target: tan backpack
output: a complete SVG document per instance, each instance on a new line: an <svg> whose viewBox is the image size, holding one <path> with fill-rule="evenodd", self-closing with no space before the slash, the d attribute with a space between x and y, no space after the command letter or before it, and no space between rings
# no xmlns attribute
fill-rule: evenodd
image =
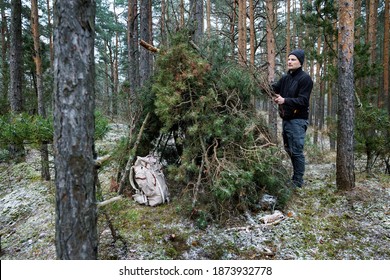
<svg viewBox="0 0 390 280"><path fill-rule="evenodd" d="M151 206L155 206L161 204L169 202L169 193L167 184L166 184L164 175L162 171L162 165L158 162L157 158L151 155L147 155L149 156L143 157L137 156L137 160L131 168L129 178L132 186L136 193L133 195L133 199L139 203Z"/></svg>

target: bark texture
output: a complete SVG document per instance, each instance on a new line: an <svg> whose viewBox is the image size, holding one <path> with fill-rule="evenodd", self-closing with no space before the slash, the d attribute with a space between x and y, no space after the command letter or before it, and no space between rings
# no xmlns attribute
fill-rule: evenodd
<svg viewBox="0 0 390 280"><path fill-rule="evenodd" d="M338 64L339 76L338 81L339 87L338 91L339 95L337 147L337 162L336 181L338 189L347 190L354 188L355 184L354 161L354 76L353 70L354 70L353 60L354 46L354 0L339 0L339 34L338 43L339 41L338 53L339 59Z"/></svg>
<svg viewBox="0 0 390 280"><path fill-rule="evenodd" d="M56 204L56 247L58 259L97 259L97 215L95 193L94 140L94 34L95 0L56 0L54 8L54 45L55 49L54 64L55 81L54 88L54 142L55 164Z"/></svg>

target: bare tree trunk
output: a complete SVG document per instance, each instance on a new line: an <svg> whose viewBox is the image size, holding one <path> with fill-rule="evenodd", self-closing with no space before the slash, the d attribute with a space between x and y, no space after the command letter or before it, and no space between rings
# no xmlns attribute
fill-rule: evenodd
<svg viewBox="0 0 390 280"><path fill-rule="evenodd" d="M211 0L207 0L206 9L206 13L207 17L206 15L207 25L207 35L209 39L211 36Z"/></svg>
<svg viewBox="0 0 390 280"><path fill-rule="evenodd" d="M233 54L235 51L235 26L236 18L237 6L237 2L234 0L233 1L233 7L231 12L230 21L230 36L231 50Z"/></svg>
<svg viewBox="0 0 390 280"><path fill-rule="evenodd" d="M128 50L129 70L128 70L130 93L131 95L135 95L137 89L139 85L138 72L138 66L139 68L138 59L138 38L137 25L138 27L137 18L137 0L128 0L128 13L127 28L128 34L127 38L128 42Z"/></svg>
<svg viewBox="0 0 390 280"><path fill-rule="evenodd" d="M94 148L94 74L94 44L95 32L94 27L96 8L95 0L56 0L54 7L54 44L55 50L54 71L55 75L54 92L54 140L55 162L56 206L56 250L58 259L97 259L98 236L97 231L97 215L95 181Z"/></svg>
<svg viewBox="0 0 390 280"><path fill-rule="evenodd" d="M367 39L370 46L369 50L370 56L369 64L372 66L376 63L376 59L377 25L377 14L378 0L370 0L369 2L368 25L368 34ZM378 92L377 87L373 86L371 86L370 92L371 92L369 99L371 102L376 103L378 99ZM376 76L370 76L369 79L368 83L372 85L374 85L378 83L378 80Z"/></svg>
<svg viewBox="0 0 390 280"><path fill-rule="evenodd" d="M290 18L291 0L287 0L286 17L286 52L285 61L287 64L289 53L290 55L291 49L291 35Z"/></svg>
<svg viewBox="0 0 390 280"><path fill-rule="evenodd" d="M9 100L12 113L21 113L23 110L23 97L22 93L23 81L23 61L22 38L22 5L21 0L11 1L11 14L10 37L10 59L9 57L10 65L9 69L10 71L10 79ZM12 157L18 160L23 160L25 155L24 147L22 143L10 143L9 148L10 153Z"/></svg>
<svg viewBox="0 0 390 280"><path fill-rule="evenodd" d="M315 94L314 98L313 98L315 111L313 115L314 115L314 127L313 144L317 145L318 143L320 124L321 117L320 113L321 109L321 96L322 96L320 88L321 85L320 80L320 70L321 66L319 61L317 61L316 66L316 77ZM322 43L321 36L318 36L317 43L317 57L320 57L321 51L321 45ZM314 68L313 66L312 69Z"/></svg>
<svg viewBox="0 0 390 280"><path fill-rule="evenodd" d="M273 2L273 0L266 0L266 8L267 20L266 24L267 36L266 34L267 40L268 76L269 85L273 83L275 79L275 71L276 65L275 61L276 55L275 50L276 52L276 46L274 34L274 30L276 22L275 16L276 18ZM277 143L277 110L272 101L270 99L269 108L269 124L271 128L270 132L272 141L273 143Z"/></svg>
<svg viewBox="0 0 390 280"><path fill-rule="evenodd" d="M180 0L180 28L184 27L185 20L184 13L185 13L184 10L184 0Z"/></svg>
<svg viewBox="0 0 390 280"><path fill-rule="evenodd" d="M6 106L6 102L8 93L9 79L9 75L8 70L9 72L7 56L8 46L7 42L9 42L7 36L9 36L7 24L7 18L5 12L5 7L4 0L0 0L1 18L1 49L2 47L1 54L1 58L2 80L2 84L0 96L0 105Z"/></svg>
<svg viewBox="0 0 390 280"><path fill-rule="evenodd" d="M161 43L162 45L166 45L167 43L167 39L166 24L166 20L165 22L166 16L166 2L167 1L163 0L161 2L161 19L160 23L161 37Z"/></svg>
<svg viewBox="0 0 390 280"><path fill-rule="evenodd" d="M120 50L119 33L118 31L115 31L115 46L113 56L112 74L113 78L113 82L112 103L112 114L114 117L117 116L118 112L118 103L119 81L119 54ZM114 0L113 7L114 9L115 23L119 25L118 20L118 16L116 12L115 2Z"/></svg>
<svg viewBox="0 0 390 280"><path fill-rule="evenodd" d="M254 19L255 15L254 14L254 1L249 1L249 8L250 26L250 60L251 72L254 68L255 62L255 28L254 23L255 25Z"/></svg>
<svg viewBox="0 0 390 280"><path fill-rule="evenodd" d="M149 2L149 0L141 0L140 3L140 39L141 39L151 44L151 38L149 22L149 17L151 17L151 12ZM140 51L140 85L143 86L148 79L149 79L151 75L150 56L150 52L145 49L141 48Z"/></svg>
<svg viewBox="0 0 390 280"><path fill-rule="evenodd" d="M32 29L34 44L34 59L36 70L36 87L38 103L38 113L42 118L46 118L46 111L44 99L43 83L42 70L42 62L40 52L40 37L38 15L38 5L37 0L31 0L31 13ZM41 143L40 151L41 155L41 178L44 180L49 181L50 179L49 163L48 150L47 143Z"/></svg>
<svg viewBox="0 0 390 280"><path fill-rule="evenodd" d="M10 83L9 100L11 107L11 111L17 113L22 112L23 108L22 86L23 78L23 66L22 37L22 15L21 17L22 7L21 0L11 1L11 10L10 51Z"/></svg>
<svg viewBox="0 0 390 280"><path fill-rule="evenodd" d="M246 47L246 0L238 0L239 4L239 6L238 4L239 10L238 15L239 13L238 22L238 61L243 65L245 65L247 60Z"/></svg>
<svg viewBox="0 0 390 280"><path fill-rule="evenodd" d="M383 63L383 67L384 71L383 76L383 91L384 93L383 104L379 103L380 107L384 107L382 106L387 103L387 109L390 116L390 110L389 89L389 67L390 61L389 57L390 47L390 0L385 0L385 16L384 31L383 58L384 56Z"/></svg>
<svg viewBox="0 0 390 280"><path fill-rule="evenodd" d="M203 36L204 32L204 9L203 0L190 0L190 29L192 36L192 40L197 44L199 44Z"/></svg>
<svg viewBox="0 0 390 280"><path fill-rule="evenodd" d="M51 15L50 0L47 0L47 8L48 24L47 24L50 35L49 36L50 57L50 63L51 71L53 66L54 61L54 57L53 42L53 33L52 28Z"/></svg>
<svg viewBox="0 0 390 280"><path fill-rule="evenodd" d="M353 58L354 50L354 0L339 0L339 22L338 53L339 59L338 63L339 75L338 86L339 100L337 146L337 162L336 179L337 187L342 190L350 190L354 188L355 184L354 161L354 74Z"/></svg>

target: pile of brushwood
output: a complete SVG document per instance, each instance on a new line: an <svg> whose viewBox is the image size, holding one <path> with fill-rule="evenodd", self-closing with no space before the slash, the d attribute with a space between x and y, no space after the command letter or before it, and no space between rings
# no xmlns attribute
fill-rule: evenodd
<svg viewBox="0 0 390 280"><path fill-rule="evenodd" d="M180 199L188 199L189 211L190 215L202 215L212 219L225 220L230 216L239 212L251 210L258 205L260 198L266 193L277 197L277 207L282 207L287 201L290 194L285 182L286 171L280 160L282 152L270 139L267 124L264 118L256 112L253 101L262 95L258 81L252 73L230 58L227 50L219 43L213 42L203 50L188 42L185 36L178 37L169 48L160 50L157 56L157 70L150 87L141 94L143 113L149 117L142 134L138 139L136 155L144 156L152 151L160 156L162 161L168 167L164 169L170 181L170 191L180 195ZM127 146L134 147L135 138L132 144Z"/></svg>

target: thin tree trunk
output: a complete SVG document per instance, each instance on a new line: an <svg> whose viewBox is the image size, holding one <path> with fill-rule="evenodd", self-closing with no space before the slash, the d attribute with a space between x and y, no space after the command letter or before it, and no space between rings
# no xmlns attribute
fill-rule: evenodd
<svg viewBox="0 0 390 280"><path fill-rule="evenodd" d="M266 36L267 40L267 50L268 72L268 80L269 84L273 83L275 79L275 71L276 65L275 61L276 55L275 50L276 52L276 46L274 34L274 30L276 22L275 16L276 18L273 2L273 0L266 0L266 12L267 16L266 28L267 32ZM277 110L274 105L272 100L270 100L269 107L269 124L271 128L270 130L271 138L273 143L277 143Z"/></svg>
<svg viewBox="0 0 390 280"><path fill-rule="evenodd" d="M9 80L9 76L8 71L9 71L7 58L8 44L7 45L8 40L7 36L9 36L8 31L6 14L5 13L5 7L4 0L0 0L1 18L1 54L2 82L2 89L0 95L0 101L6 101L7 99Z"/></svg>
<svg viewBox="0 0 390 280"><path fill-rule="evenodd" d="M112 114L114 117L117 116L118 112L118 103L119 81L119 54L120 50L119 33L118 31L115 31L115 45L113 57L113 70L112 74L113 78L113 82L112 103ZM113 4L114 10L115 22L118 26L119 25L118 20L118 16L116 12L115 2L115 0Z"/></svg>
<svg viewBox="0 0 390 280"><path fill-rule="evenodd" d="M52 69L54 61L54 57L53 42L53 33L52 28L51 15L50 0L47 0L47 7L48 25L47 25L49 32L49 38L50 56L50 65L51 69Z"/></svg>
<svg viewBox="0 0 390 280"><path fill-rule="evenodd" d="M128 52L129 68L128 73L129 79L130 95L135 95L139 84L138 74L137 70L139 66L138 61L138 45L137 40L138 42L137 23L137 0L128 0L128 13L127 28Z"/></svg>
<svg viewBox="0 0 390 280"><path fill-rule="evenodd" d="M230 36L231 50L233 54L235 51L235 26L237 10L237 2L234 0L233 1L233 6L231 15L230 20Z"/></svg>
<svg viewBox="0 0 390 280"><path fill-rule="evenodd" d="M207 23L207 35L209 39L211 36L211 0L207 0L206 9L206 13L207 17L206 15Z"/></svg>
<svg viewBox="0 0 390 280"><path fill-rule="evenodd" d="M339 91L338 129L337 140L336 181L338 189L345 190L350 190L354 188L355 184L354 161L354 72L353 60L354 48L354 0L339 0L339 34L338 41L339 45L338 50L339 59L338 63L339 75Z"/></svg>
<svg viewBox="0 0 390 280"><path fill-rule="evenodd" d="M184 27L185 21L185 17L184 4L184 0L180 0L180 28Z"/></svg>
<svg viewBox="0 0 390 280"><path fill-rule="evenodd" d="M246 51L246 0L239 0L239 6L238 4L239 9L238 28L238 61L243 65L247 64L246 63L247 58Z"/></svg>
<svg viewBox="0 0 390 280"><path fill-rule="evenodd" d="M378 105L382 108L384 104L388 104L387 108L390 116L390 110L389 89L389 67L390 61L389 57L390 47L390 0L385 0L385 14L384 19L385 17L384 30L384 34L383 55L384 59L383 60L383 67L384 71L383 76L383 88L384 96L383 101Z"/></svg>
<svg viewBox="0 0 390 280"><path fill-rule="evenodd" d="M38 15L38 5L37 0L31 0L31 13L32 29L34 44L34 59L36 70L36 87L38 103L38 113L42 118L46 118L46 111L44 99L43 83L42 70L42 62L40 52L40 37ZM48 149L47 143L41 143L40 151L41 155L41 178L44 180L49 181L50 179Z"/></svg>
<svg viewBox="0 0 390 280"><path fill-rule="evenodd" d="M250 26L250 58L251 72L254 68L255 62L255 27L254 16L255 18L254 11L254 1L249 1L249 8Z"/></svg>
<svg viewBox="0 0 390 280"><path fill-rule="evenodd" d="M56 250L58 259L97 259L98 238L97 231L97 216L95 180L94 147L94 81L95 74L94 63L94 50L96 2L92 0L56 0L54 7L54 44L55 50L54 71L55 75L54 90L54 133L56 204Z"/></svg>
<svg viewBox="0 0 390 280"><path fill-rule="evenodd" d="M286 52L285 61L287 64L289 53L290 55L291 49L291 32L290 21L290 17L291 1L289 0L287 0L286 17Z"/></svg>
<svg viewBox="0 0 390 280"><path fill-rule="evenodd" d="M149 17L151 17L151 13L150 9L149 0L141 0L140 3L140 39L141 39L151 44L151 38L149 22ZM150 68L151 70L150 63L150 52L145 49L141 48L140 51L140 85L143 86L150 77L151 73Z"/></svg>
<svg viewBox="0 0 390 280"><path fill-rule="evenodd" d="M165 18L166 20L166 2L167 1L163 0L161 2L161 18L160 22L161 38L161 43L162 45L166 45L167 43L166 23Z"/></svg>

